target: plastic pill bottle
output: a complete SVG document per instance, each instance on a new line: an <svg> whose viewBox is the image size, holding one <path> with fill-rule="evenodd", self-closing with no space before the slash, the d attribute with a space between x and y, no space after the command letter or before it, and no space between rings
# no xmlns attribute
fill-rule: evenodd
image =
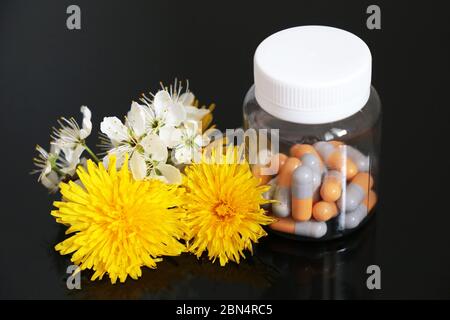
<svg viewBox="0 0 450 320"><path fill-rule="evenodd" d="M254 84L246 95L243 108L244 118L244 129L267 129L275 133L276 139L269 137L269 144L275 142L279 145L277 154L270 153L271 148L265 151L265 157L258 157L258 162L252 165L253 172L263 183L272 186L264 196L275 201L266 210L277 219L269 228L276 233L303 240L325 240L337 238L353 232L365 224L372 216L378 199L380 138L381 130L381 104L377 92L371 85L371 72L372 58L368 46L358 37L344 30L325 26L302 26L284 30L269 36L257 48L254 57ZM275 164L278 169L275 174L261 175L261 169Z"/></svg>

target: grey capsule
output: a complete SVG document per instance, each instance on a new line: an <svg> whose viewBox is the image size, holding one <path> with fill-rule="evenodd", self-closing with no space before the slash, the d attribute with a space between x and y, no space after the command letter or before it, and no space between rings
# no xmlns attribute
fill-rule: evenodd
<svg viewBox="0 0 450 320"><path fill-rule="evenodd" d="M313 146L319 154L324 161L326 161L331 153L334 152L335 148L331 143L323 141L318 141L320 142L316 142Z"/></svg>
<svg viewBox="0 0 450 320"><path fill-rule="evenodd" d="M349 157L356 165L358 169L358 171L363 172L368 172L369 170L370 165L370 161L369 157L365 155L355 148L351 146L347 146L347 153Z"/></svg>
<svg viewBox="0 0 450 320"><path fill-rule="evenodd" d="M327 179L328 177L332 177L337 179L337 180L341 181L343 180L343 176L341 172L336 170L330 170L325 174L325 178L323 179Z"/></svg>
<svg viewBox="0 0 450 320"><path fill-rule="evenodd" d="M298 199L305 199L312 198L314 189L313 188L314 171L308 166L302 164L302 165L296 168L293 173L292 178L292 196Z"/></svg>
<svg viewBox="0 0 450 320"><path fill-rule="evenodd" d="M316 155L309 153L302 155L301 160L302 165L305 165L312 169L314 172L318 172L320 175L322 172L322 166L320 161L317 157Z"/></svg>
<svg viewBox="0 0 450 320"><path fill-rule="evenodd" d="M324 222L315 221L309 220L311 221L297 222L295 224L295 234L307 237L320 238L324 236L327 232L327 224Z"/></svg>
<svg viewBox="0 0 450 320"><path fill-rule="evenodd" d="M274 203L272 203L272 211L275 216L280 217L288 217L290 214L290 206L291 208L290 201L290 189L291 188L287 187L276 186L273 198L278 201Z"/></svg>
<svg viewBox="0 0 450 320"><path fill-rule="evenodd" d="M362 203L354 210L346 213L345 216L345 220L344 225L345 229L352 229L358 226L361 222L366 216L368 211L366 205Z"/></svg>
<svg viewBox="0 0 450 320"><path fill-rule="evenodd" d="M361 203L366 195L363 189L358 185L354 183L351 183L347 185L345 193L343 191L343 194L337 203L339 208L343 211L348 212L355 210Z"/></svg>

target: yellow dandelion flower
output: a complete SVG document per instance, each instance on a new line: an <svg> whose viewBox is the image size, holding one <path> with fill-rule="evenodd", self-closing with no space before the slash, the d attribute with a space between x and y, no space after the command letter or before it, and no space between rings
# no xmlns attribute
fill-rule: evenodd
<svg viewBox="0 0 450 320"><path fill-rule="evenodd" d="M142 275L141 266L156 268L156 263L163 259L159 258L164 255L175 256L185 251L185 246L178 241L185 233L183 201L184 190L174 185L168 185L158 180L140 181L134 180L128 169L128 156L120 171L116 171L116 158L111 156L108 171L101 163L97 165L88 160L87 171L81 166L77 171L83 187L73 182L60 184L63 201L55 201L53 205L59 209L51 212L57 222L68 226L67 234L75 234L54 247L62 254L72 254L71 261L80 266L80 270L91 269L95 271L91 280L100 279L107 273L113 285L117 280L124 282L128 275L135 280Z"/></svg>
<svg viewBox="0 0 450 320"><path fill-rule="evenodd" d="M184 184L186 191L187 224L189 228L188 243L188 250L199 257L207 250L209 259L214 261L218 258L222 267L230 260L239 263L241 257L245 258L243 251L247 249L252 253L252 243L256 243L259 239L267 234L261 225L269 225L273 221L260 206L268 201L261 196L269 188L265 186L259 186L259 180L252 175L249 165L246 161L239 162L237 148L227 147L225 154L218 154L214 149L209 157L204 153L201 162L186 167Z"/></svg>

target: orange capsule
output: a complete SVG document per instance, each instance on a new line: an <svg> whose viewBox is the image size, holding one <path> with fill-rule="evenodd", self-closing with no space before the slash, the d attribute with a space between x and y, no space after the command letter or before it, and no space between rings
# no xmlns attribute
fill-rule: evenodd
<svg viewBox="0 0 450 320"><path fill-rule="evenodd" d="M282 232L285 233L294 234L295 230L295 224L293 220L289 218L278 218L277 221L271 224L270 223L270 228L276 231Z"/></svg>
<svg viewBox="0 0 450 320"><path fill-rule="evenodd" d="M376 193L371 189L368 194L365 198L359 205L357 208L352 211L345 213L345 217L344 222L345 229L352 229L358 226L371 211L375 205L377 201L377 197Z"/></svg>
<svg viewBox="0 0 450 320"><path fill-rule="evenodd" d="M312 220L303 222L295 221L291 218L279 218L279 220L273 223L269 227L276 231L308 237L316 238L320 238L324 236L327 232L327 225L325 222Z"/></svg>
<svg viewBox="0 0 450 320"><path fill-rule="evenodd" d="M299 159L293 157L289 157L281 169L279 174L277 177L277 184L275 189L273 198L277 201L272 204L272 213L278 217L287 217L291 214L290 194L290 190L293 172L301 163Z"/></svg>
<svg viewBox="0 0 450 320"><path fill-rule="evenodd" d="M301 163L299 159L294 157L290 157L288 158L287 158L284 164L281 168L279 172L278 179L278 186L283 187L289 187L291 186L292 174L293 172Z"/></svg>
<svg viewBox="0 0 450 320"><path fill-rule="evenodd" d="M276 174L285 163L288 157L284 153L279 153L272 156L268 164L264 165L256 164L252 166L252 171L253 175L261 180L260 185L266 185L271 179L274 174Z"/></svg>
<svg viewBox="0 0 450 320"><path fill-rule="evenodd" d="M377 201L377 197L376 193L372 190L370 190L369 193L363 201L364 205L367 207L368 213L371 213L371 211L374 207Z"/></svg>
<svg viewBox="0 0 450 320"><path fill-rule="evenodd" d="M327 221L332 218L336 216L338 212L338 209L335 203L333 202L319 201L314 205L312 210L312 214L315 220L320 221Z"/></svg>
<svg viewBox="0 0 450 320"><path fill-rule="evenodd" d="M338 202L338 206L341 210L348 211L353 211L359 206L373 186L373 179L370 174L365 172L361 172L357 174L347 186L345 196L341 197Z"/></svg>
<svg viewBox="0 0 450 320"><path fill-rule="evenodd" d="M270 167L271 166L277 173L283 167L286 162L286 161L288 158L287 154L279 153L271 157Z"/></svg>
<svg viewBox="0 0 450 320"><path fill-rule="evenodd" d="M367 194L369 191L373 186L373 179L371 175L369 173L365 172L360 172L352 179L351 183L359 185Z"/></svg>
<svg viewBox="0 0 450 320"><path fill-rule="evenodd" d="M345 167L347 180L352 179L358 172L357 166L355 164L351 159L345 157L342 153L337 150L331 154L327 160L327 165L332 169L336 170L340 170Z"/></svg>
<svg viewBox="0 0 450 320"><path fill-rule="evenodd" d="M334 146L335 147L336 147L340 146L344 144L342 141L333 140L329 141L328 142Z"/></svg>
<svg viewBox="0 0 450 320"><path fill-rule="evenodd" d="M291 190L292 194L292 216L294 220L301 221L306 221L310 219L312 214L313 199L314 189L313 178L314 174L313 170L309 167L305 165L301 165L293 172L292 179L292 186Z"/></svg>
<svg viewBox="0 0 450 320"><path fill-rule="evenodd" d="M256 178L260 179L260 185L266 185L271 179L271 175L264 175L263 172L264 168L266 168L266 166L264 165L256 164L252 166L252 173Z"/></svg>
<svg viewBox="0 0 450 320"><path fill-rule="evenodd" d="M334 202L338 200L341 196L342 190L342 176L340 172L334 170L330 170L325 176L322 184L320 190L320 195L323 200L329 202Z"/></svg>
<svg viewBox="0 0 450 320"><path fill-rule="evenodd" d="M358 173L358 169L356 165L350 158L346 156L345 152L339 148L334 147L331 143L322 141L321 141L314 144L315 149L320 155L322 159L329 169L334 170L341 171L345 170L347 180L351 179Z"/></svg>
<svg viewBox="0 0 450 320"><path fill-rule="evenodd" d="M301 159L302 156L309 153L314 154L317 158L317 159L321 160L321 158L314 147L312 145L306 144L294 144L290 149L290 155L299 159Z"/></svg>

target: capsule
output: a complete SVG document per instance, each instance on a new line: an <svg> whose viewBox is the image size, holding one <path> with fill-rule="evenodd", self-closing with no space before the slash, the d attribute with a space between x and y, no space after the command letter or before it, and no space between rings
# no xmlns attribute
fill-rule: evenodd
<svg viewBox="0 0 450 320"><path fill-rule="evenodd" d="M312 153L306 153L301 157L301 161L302 165L305 165L312 169L313 173L313 201L314 203L320 200L319 190L322 182L322 178L323 172L324 167L321 162L320 157Z"/></svg>
<svg viewBox="0 0 450 320"><path fill-rule="evenodd" d="M313 196L314 191L313 178L313 170L307 166L303 164L293 171L292 182L292 216L294 220L301 221L306 221L310 219L312 214Z"/></svg>
<svg viewBox="0 0 450 320"><path fill-rule="evenodd" d="M327 232L327 225L325 222L317 221L307 221L301 222L295 221L291 218L279 218L278 220L270 225L270 228L276 231L308 237L319 238L323 237Z"/></svg>
<svg viewBox="0 0 450 320"><path fill-rule="evenodd" d="M272 210L274 214L279 217L286 217L290 215L290 190L292 178L293 171L301 164L300 160L294 157L289 157L286 161L280 170L279 174L277 178L277 185L274 194L274 200L278 201L272 204Z"/></svg>
<svg viewBox="0 0 450 320"><path fill-rule="evenodd" d="M322 167L321 161L319 155L314 153L305 153L300 159L302 163L302 165L305 165L309 167L314 171L319 172L317 173L322 173L323 168Z"/></svg>
<svg viewBox="0 0 450 320"><path fill-rule="evenodd" d="M341 171L345 168L346 172L345 171L347 180L352 179L356 175L358 171L357 167L353 161L348 157L347 158L344 151L343 153L343 146L335 147L329 142L320 141L314 144L315 149L319 154L329 169Z"/></svg>
<svg viewBox="0 0 450 320"><path fill-rule="evenodd" d="M343 145L344 143L340 141L334 140L330 140L332 141L327 141L335 147L337 147Z"/></svg>
<svg viewBox="0 0 450 320"><path fill-rule="evenodd" d="M262 180L260 180L260 185L264 185L266 184L270 181L273 176L273 174L266 174L269 169L269 168L273 170L274 170L274 174L278 172L279 172L280 168L285 164L287 157L286 155L282 153L278 153L270 157L270 161L266 164L262 165L263 164L257 164L253 165L252 170L253 175L258 178Z"/></svg>
<svg viewBox="0 0 450 320"><path fill-rule="evenodd" d="M315 220L320 221L327 221L334 217L338 214L338 209L335 203L333 202L320 201L315 204L314 203L312 214Z"/></svg>
<svg viewBox="0 0 450 320"><path fill-rule="evenodd" d="M334 202L338 200L341 196L342 190L342 175L339 171L331 170L324 176L323 182L320 189L320 195L323 200L329 202Z"/></svg>
<svg viewBox="0 0 450 320"><path fill-rule="evenodd" d="M351 229L357 227L366 216L372 209L375 205L377 201L377 197L376 193L371 189L369 193L360 205L354 210L345 214L345 229Z"/></svg>
<svg viewBox="0 0 450 320"><path fill-rule="evenodd" d="M351 146L347 146L347 154L351 160L355 163L357 167L359 172L368 172L369 170L370 165L370 161L369 157L365 155L355 148Z"/></svg>
<svg viewBox="0 0 450 320"><path fill-rule="evenodd" d="M272 156L269 165L269 167L275 171L277 172L275 174L279 172L280 170L284 165L285 164L288 157L287 155L282 153L279 153Z"/></svg>
<svg viewBox="0 0 450 320"><path fill-rule="evenodd" d="M342 210L347 212L355 210L363 200L373 185L373 178L367 172L361 172L357 174L347 186L345 196L344 195L339 199L338 203L338 207Z"/></svg>
<svg viewBox="0 0 450 320"><path fill-rule="evenodd" d="M306 154L311 154L315 155L318 160L320 161L322 167L322 160L319 155L315 148L311 145L307 144L294 144L290 149L290 155L299 159L300 159Z"/></svg>

